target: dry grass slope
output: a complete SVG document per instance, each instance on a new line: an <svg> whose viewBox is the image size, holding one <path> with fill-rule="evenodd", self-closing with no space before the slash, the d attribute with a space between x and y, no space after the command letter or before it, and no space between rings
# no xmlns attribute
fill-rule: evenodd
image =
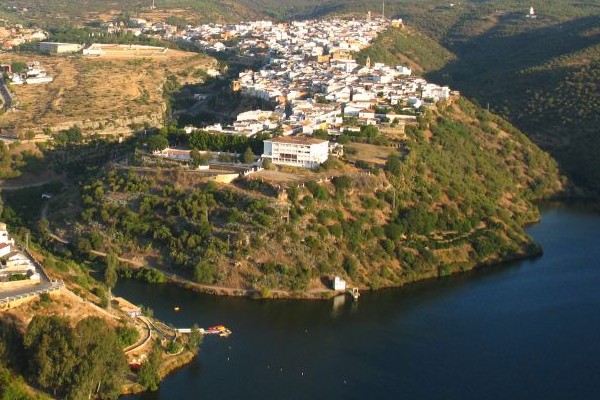
<svg viewBox="0 0 600 400"><path fill-rule="evenodd" d="M168 76L173 74L182 82L187 81L195 69L206 69L215 65L215 60L198 54L169 50L165 56L137 58L131 57L105 57L91 58L79 56L65 57L42 56L37 54L5 54L0 56L0 63L8 62L38 60L47 71L49 75L54 77L54 81L48 84L14 86L10 87L16 96L20 105L17 110L5 114L0 121L0 128L5 133L21 135L30 130L40 134L46 126L56 131L78 125L84 130L110 134L128 132L130 123L158 123L162 118L165 108L163 97L163 84Z"/></svg>

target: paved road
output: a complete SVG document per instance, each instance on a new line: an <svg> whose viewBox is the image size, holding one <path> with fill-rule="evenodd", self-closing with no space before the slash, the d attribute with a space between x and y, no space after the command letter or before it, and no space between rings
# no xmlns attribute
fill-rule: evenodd
<svg viewBox="0 0 600 400"><path fill-rule="evenodd" d="M47 291L52 291L57 289L63 286L62 281L56 282L42 281L42 283L32 286L26 287L16 290L4 291L0 291L0 301L8 299L14 299L20 297L40 294Z"/></svg>
<svg viewBox="0 0 600 400"><path fill-rule="evenodd" d="M54 290L63 286L63 281L52 281L43 269L41 265L24 249L18 249L21 251L29 255L29 256L36 268L36 270L40 275L40 282L41 283L12 290L0 290L0 301L12 298L31 295L36 295L50 290Z"/></svg>
<svg viewBox="0 0 600 400"><path fill-rule="evenodd" d="M145 337L140 340L136 343L131 346L130 346L124 350L124 353L127 354L139 349L146 345L149 340L150 340L152 335L151 336L152 329L150 324L146 319L142 317L138 317L138 320L142 321L146 326L146 333Z"/></svg>

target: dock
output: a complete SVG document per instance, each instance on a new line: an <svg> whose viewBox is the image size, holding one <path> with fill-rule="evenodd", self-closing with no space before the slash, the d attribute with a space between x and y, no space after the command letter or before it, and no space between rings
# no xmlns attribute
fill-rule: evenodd
<svg viewBox="0 0 600 400"><path fill-rule="evenodd" d="M232 334L232 331L221 325L217 325L219 326L214 326L206 329L204 328L198 328L197 331L203 335L217 335L221 337L227 337ZM179 328L175 330L179 333L183 333L188 334L192 333L192 328Z"/></svg>
<svg viewBox="0 0 600 400"><path fill-rule="evenodd" d="M348 289L347 293L355 300L359 300L358 299L360 295L358 288L355 287L351 289Z"/></svg>

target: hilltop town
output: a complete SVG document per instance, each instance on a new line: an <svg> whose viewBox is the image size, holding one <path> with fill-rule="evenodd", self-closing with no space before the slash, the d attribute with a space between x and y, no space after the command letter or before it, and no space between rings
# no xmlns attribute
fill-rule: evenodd
<svg viewBox="0 0 600 400"><path fill-rule="evenodd" d="M238 114L234 123L226 127L219 123L202 127L205 131L252 137L264 132L279 134L283 136L320 134L319 140L279 139L290 151L277 151L274 156L272 141L266 141L263 156L278 164L316 167L327 159L327 149L318 150L316 146L321 145L328 136L335 138L345 133L356 134L367 132L374 137L379 129L402 135L406 122L416 122L417 115L440 100L448 100L452 94L449 88L431 83L420 77L413 77L411 69L405 66L388 66L367 60L366 65L359 65L352 56L369 45L372 39L386 29L402 29L402 20L370 19L364 20L313 20L274 25L271 21L259 21L229 25L211 24L188 28L182 32L165 34L164 39L187 41L204 50L218 52L232 52L241 57L262 57L265 64L258 71L244 70L231 82L233 92L239 92L243 96L260 99L272 105L272 110L251 110ZM296 161L302 147L311 151L310 162ZM211 93L195 93L195 98L200 102L204 101ZM223 45L224 38L235 44L230 47ZM196 128L190 127L185 131L189 133Z"/></svg>
<svg viewBox="0 0 600 400"><path fill-rule="evenodd" d="M371 19L370 12L366 19L345 20L341 19L297 21L278 24L268 21L255 21L229 25L213 24L189 26L182 30L166 29L163 24L157 27L144 20L137 19L133 22L143 27L140 33L152 32L167 40L188 42L205 51L234 53L240 57L263 59L265 64L258 71L248 70L241 72L232 82L233 92L239 91L244 95L272 102L274 109L271 114L266 110L254 110L240 114L232 126L223 128L220 124L205 127L206 130L250 136L281 126L283 135L298 134L312 134L314 130L322 129L331 134L339 134L345 129L359 129L359 125L382 125L395 127L416 119L416 109L450 98L450 88L427 82L424 78L411 76L412 70L405 66L387 66L381 63L359 65L353 58L356 53L367 47L377 35L388 28L402 29L402 20ZM201 102L208 94L198 93L197 97Z"/></svg>
<svg viewBox="0 0 600 400"><path fill-rule="evenodd" d="M238 117L232 132L219 126L210 126L205 129L250 136L270 128L269 124L259 123L265 120L281 122L283 135L298 134L311 134L319 128L331 135L338 135L345 130L359 130L361 125L379 125L393 128L404 125L406 121L416 121L416 115L421 106L429 106L440 100L450 99L449 87L428 83L425 79L411 76L411 69L404 66L388 66L368 61L363 67L353 59L353 54L368 46L371 40L391 25L401 29L401 21L375 20L340 20L308 21L274 25L265 22L245 25L228 30L224 29L230 35L237 31L240 39L237 46L242 55L253 56L255 48L265 48L269 55L266 65L257 71L248 70L240 73L238 78L232 82L234 92L240 90L243 95L260 98L275 103L275 110L269 115L257 110L253 119L248 112ZM197 39L202 46L210 46L205 40ZM206 35L214 30L199 30ZM195 41L196 36L185 36L189 40ZM210 45L214 49L220 42Z"/></svg>
<svg viewBox="0 0 600 400"><path fill-rule="evenodd" d="M540 252L521 226L538 218L532 200L554 193L560 185L554 164L504 120L483 111L448 87L428 82L405 65L390 66L367 59L363 66L355 58L384 30L404 28L401 20L367 19L312 20L279 25L267 21L154 30L157 39L178 42L239 63L233 74L226 63L156 45L46 42L37 43L41 61L25 63L26 72L12 73L13 85L23 76L23 85L9 86L23 98L34 91L25 80L46 77L46 68L55 79L35 88L53 88L68 82L64 66L75 60L84 79L113 79L104 73L128 67L139 72L135 92L147 100L125 106L133 113L146 113L120 138L96 137L94 125L47 129L48 140L38 147L43 167L61 173L46 204L30 195L45 190L45 185L26 187L29 205L21 206L20 197L5 196L10 225L39 218L39 224L25 222L53 279L66 281L58 296L37 300L37 285L26 289L33 293L24 305L13 295L5 300L22 332L33 310L60 314L70 301L98 316L120 335L128 331L129 340L120 345L132 370L140 368L127 391L154 387L142 377L147 365L173 360L167 370L194 356L193 346L182 354L187 339L194 343L193 333L228 335L227 327L171 329L147 318L148 310L111 295L117 274L156 283L164 281L212 293L261 297L329 298L350 289L354 297L360 290L402 285L421 279L447 275L513 257L523 257ZM184 127L175 125L181 113L220 107L216 99L245 105L229 109L235 121L205 121ZM7 113L7 120L27 111L40 120L50 114L72 110L54 99L51 107ZM90 91L77 101L105 98L115 116L124 111L119 99ZM168 110L165 121L147 120L150 100ZM173 64L177 65L156 78L163 81L151 96L144 79ZM0 256L6 252L6 264L15 261L8 233L4 244L0 224ZM71 314L72 324L87 323L78 315ZM185 91L189 98L182 102L178 95ZM248 68L247 60L261 61ZM115 94L123 91L109 85ZM193 335L181 340L180 333Z"/></svg>

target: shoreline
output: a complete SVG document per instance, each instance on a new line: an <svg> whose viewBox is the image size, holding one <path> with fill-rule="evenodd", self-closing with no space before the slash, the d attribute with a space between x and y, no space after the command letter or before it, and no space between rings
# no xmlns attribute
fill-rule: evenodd
<svg viewBox="0 0 600 400"><path fill-rule="evenodd" d="M258 300L329 300L337 296L347 294L347 291L335 291L331 289L325 289L309 291L292 291L281 289L266 290L223 287L198 283L163 272L165 276L165 283L174 285L197 292L216 296L231 297L243 297ZM505 264L539 257L543 255L543 249L537 242L531 242L528 246L522 247L519 251L484 262L467 264L467 266L455 267L444 273L440 273L440 266L418 275L411 280L395 285L383 285L376 288L365 286L356 286L362 292L366 292L403 287L415 283L427 280L443 278L481 269L500 267ZM539 222L539 220L526 224L531 225Z"/></svg>
<svg viewBox="0 0 600 400"><path fill-rule="evenodd" d="M166 377L189 364L199 355L199 351L196 353L189 350L186 350L176 355L172 355L172 358L164 359L159 372L160 381L162 382ZM150 392L150 390L144 388L138 383L134 381L129 381L122 386L120 396L140 394L146 392Z"/></svg>

